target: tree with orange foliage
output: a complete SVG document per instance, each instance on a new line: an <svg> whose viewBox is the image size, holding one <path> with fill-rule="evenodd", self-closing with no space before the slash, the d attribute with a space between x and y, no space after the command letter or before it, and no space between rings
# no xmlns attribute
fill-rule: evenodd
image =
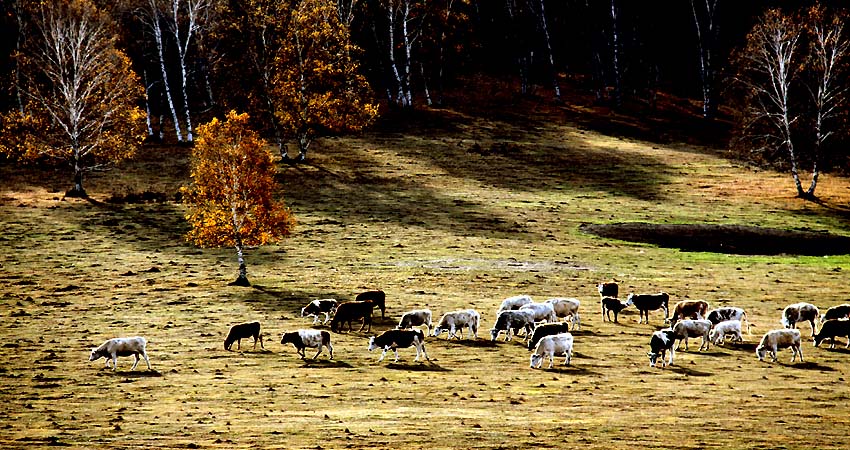
<svg viewBox="0 0 850 450"><path fill-rule="evenodd" d="M371 88L363 75L359 73L359 65L353 56L361 50L351 42L349 30L340 19L337 4L332 0L293 0L289 24L274 60L279 69L273 76L271 87L276 116L284 130L296 139L299 150L298 161L305 160L309 145L319 132L358 131L372 122L377 114L377 105L373 103ZM289 158L285 151L281 154L285 160Z"/></svg>
<svg viewBox="0 0 850 450"><path fill-rule="evenodd" d="M111 18L88 0L54 0L32 4L28 16L32 18L33 31L18 58L21 75L19 90L23 96L23 108L4 115L0 132L0 153L26 161L54 160L69 164L74 169L74 183L67 196L86 197L83 182L83 173L106 169L114 163L132 156L144 138L144 112L134 105L142 98L142 87L127 56L116 47L116 32Z"/></svg>
<svg viewBox="0 0 850 450"><path fill-rule="evenodd" d="M191 186L182 188L184 200L190 207L186 217L193 229L187 234L187 240L203 247L215 247L232 246L236 249L239 268L238 278L231 284L242 286L250 286L243 251L245 246L265 245L289 235L294 225L294 220L288 208L272 198L275 188L276 169L267 143L254 131L249 128L249 116L232 111L227 114L225 122L215 119L198 127L198 137L192 152Z"/></svg>

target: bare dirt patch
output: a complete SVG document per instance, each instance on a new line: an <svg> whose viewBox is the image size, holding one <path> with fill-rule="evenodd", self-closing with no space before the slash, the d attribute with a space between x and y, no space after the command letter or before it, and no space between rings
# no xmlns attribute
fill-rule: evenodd
<svg viewBox="0 0 850 450"><path fill-rule="evenodd" d="M788 230L751 226L704 224L658 224L638 222L630 223L598 224L583 224L579 227L582 231L606 238L653 244L661 247L676 248L686 251L712 252L745 255L796 255L817 256L850 254L850 237L837 235L824 231Z"/></svg>

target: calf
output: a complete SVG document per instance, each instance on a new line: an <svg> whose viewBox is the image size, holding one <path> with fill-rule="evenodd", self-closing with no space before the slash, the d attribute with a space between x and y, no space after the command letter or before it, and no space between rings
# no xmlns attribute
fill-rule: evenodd
<svg viewBox="0 0 850 450"><path fill-rule="evenodd" d="M500 305L496 312L497 317L502 311L509 310L515 310L526 304L532 303L532 298L527 295L519 295L506 298Z"/></svg>
<svg viewBox="0 0 850 450"><path fill-rule="evenodd" d="M688 350L688 341L689 337L702 337L702 342L698 351L702 351L703 348L708 349L710 340L709 335L712 325L710 321L703 319L698 320L686 319L675 323L672 328L677 340L679 340L679 345L677 345L677 351L683 339L686 345L686 350Z"/></svg>
<svg viewBox="0 0 850 450"><path fill-rule="evenodd" d="M422 309L420 310L413 310L404 313L401 318L397 327L399 329L408 329L417 326L426 326L430 335L431 330L432 320L432 312L428 309Z"/></svg>
<svg viewBox="0 0 850 450"><path fill-rule="evenodd" d="M706 317L709 306L707 302L700 300L683 300L676 304L673 309L672 315L666 318L665 322L669 323L673 327L677 321L688 318L693 319L703 319Z"/></svg>
<svg viewBox="0 0 850 450"><path fill-rule="evenodd" d="M612 297L603 297L601 301L603 322L607 319L610 323L610 313L613 312L614 314L614 322L617 323L618 321L618 314L629 305L623 302L616 298Z"/></svg>
<svg viewBox="0 0 850 450"><path fill-rule="evenodd" d="M519 310L510 310L502 311L498 316L494 328L490 329L491 335L491 342L496 340L501 331L506 331L505 341L511 341L511 332L518 334L520 329L524 329L527 340L534 329L534 317L531 311L521 309Z"/></svg>
<svg viewBox="0 0 850 450"><path fill-rule="evenodd" d="M604 283L597 284L597 289L601 297L602 298L609 297L618 298L618 284L615 282L608 282Z"/></svg>
<svg viewBox="0 0 850 450"><path fill-rule="evenodd" d="M395 358L394 362L398 362L398 349L401 348L415 347L416 353L416 357L414 361L419 361L420 353L425 356L425 360L429 360L424 345L424 333L420 330L402 330L395 329L384 331L381 335L370 337L368 348L369 351L380 348L383 353L377 362L381 362L384 358L388 350L392 349L395 354Z"/></svg>
<svg viewBox="0 0 850 450"><path fill-rule="evenodd" d="M746 321L747 333L751 335L750 325L747 319L747 315L744 309L736 307L720 307L710 311L706 317L706 319L710 321L715 325L725 321L735 320L740 321L742 326Z"/></svg>
<svg viewBox="0 0 850 450"><path fill-rule="evenodd" d="M282 335L281 344L285 344L289 343L293 344L297 352L301 357L301 359L305 359L305 348L318 348L317 352L312 359L316 359L321 354L323 347L327 347L329 354L329 359L333 359L333 347L331 343L331 337L329 332L322 330L302 329L292 332L287 332Z"/></svg>
<svg viewBox="0 0 850 450"><path fill-rule="evenodd" d="M575 298L550 298L544 302L552 305L555 312L556 317L565 319L570 318L570 322L574 328L580 328L581 324L580 316L578 311L580 307L580 301Z"/></svg>
<svg viewBox="0 0 850 450"><path fill-rule="evenodd" d="M797 322L808 321L811 325L812 330L811 335L814 336L816 332L816 328L815 321L819 319L819 310L815 305L804 302L788 305L783 311L783 316L781 320L782 325L786 328L795 329Z"/></svg>
<svg viewBox="0 0 850 450"><path fill-rule="evenodd" d="M798 354L800 358L800 362L804 362L801 347L801 332L797 329L778 329L769 331L764 335L756 349L756 354L759 361L763 361L766 353L771 355L773 362L777 362L777 350L783 348L791 348L792 352L792 358L791 362L795 361Z"/></svg>
<svg viewBox="0 0 850 450"><path fill-rule="evenodd" d="M674 356L674 351L673 347L676 339L674 331L670 328L666 328L655 332L652 334L650 342L650 350L647 354L650 360L650 367L655 367L656 364L659 357L661 358L662 368L672 364ZM669 361L665 362L664 360L667 350L670 352Z"/></svg>
<svg viewBox="0 0 850 450"><path fill-rule="evenodd" d="M821 314L820 320L823 324L826 320L850 318L850 304L845 303L828 308L827 310L822 316Z"/></svg>
<svg viewBox="0 0 850 450"><path fill-rule="evenodd" d="M655 294L638 294L630 293L627 298L626 305L634 305L639 311L640 318L638 323L643 323L644 317L646 318L646 322L648 325L648 315L649 311L654 311L659 309L663 309L665 319L668 315L669 311L668 309L669 297L667 293L662 292Z"/></svg>
<svg viewBox="0 0 850 450"><path fill-rule="evenodd" d="M352 331L352 322L358 320L362 319L361 331L368 325L368 331L371 331L373 304L371 301L351 301L341 303L337 308L330 325L332 331L337 332L341 332L341 325L347 323L348 325L348 331Z"/></svg>
<svg viewBox="0 0 850 450"><path fill-rule="evenodd" d="M524 305L519 308L520 311L530 311L535 322L553 322L557 320L554 307L551 303L542 303L532 302Z"/></svg>
<svg viewBox="0 0 850 450"><path fill-rule="evenodd" d="M820 331L814 336L814 346L818 347L823 340L830 338L831 342L830 348L834 348L835 344L835 337L839 336L843 337L847 337L847 344L845 348L850 347L850 320L846 319L831 319L823 322L821 325Z"/></svg>
<svg viewBox="0 0 850 450"><path fill-rule="evenodd" d="M554 323L548 323L537 326L528 341L528 349L533 350L542 337L565 333L569 331L569 325L564 322L556 322Z"/></svg>
<svg viewBox="0 0 850 450"><path fill-rule="evenodd" d="M131 337L127 338L115 338L107 340L103 344L96 348L91 348L90 361L94 361L101 358L106 358L105 364L108 369L110 360L112 361L112 368L114 372L117 368L117 358L120 356L134 356L135 360L133 365L130 370L134 370L139 362L141 355L145 360L149 371L152 370L146 351L146 339L142 337Z"/></svg>
<svg viewBox="0 0 850 450"><path fill-rule="evenodd" d="M714 326L709 333L709 339L716 345L721 345L725 343L726 336L731 336L733 342L743 342L742 331L742 322L739 320L729 320L718 323Z"/></svg>
<svg viewBox="0 0 850 450"><path fill-rule="evenodd" d="M382 319L385 318L385 312L386 308L385 301L386 297L385 293L381 290L376 290L374 291L368 291L360 293L356 296L355 301L370 301L373 303L373 307L377 307L381 310L382 314Z"/></svg>
<svg viewBox="0 0 850 450"><path fill-rule="evenodd" d="M435 337L439 336L444 331L448 333L447 340L453 337L462 338L462 330L464 326L468 327L471 334L477 339L477 335L480 319L479 313L472 309L454 311L445 313L440 319L432 334Z"/></svg>
<svg viewBox="0 0 850 450"><path fill-rule="evenodd" d="M255 349L258 339L262 348L264 348L260 328L260 322L251 322L233 325L230 329L228 334L224 342L224 349L230 351L234 342L237 342L237 350L241 350L241 339L246 338L253 337L254 341L253 349Z"/></svg>
<svg viewBox="0 0 850 450"><path fill-rule="evenodd" d="M331 316L335 313L338 303L336 299L318 299L312 301L301 309L301 317L308 317L313 316L313 326L319 321L319 314L325 314L325 319L321 324L326 324L330 319Z"/></svg>
<svg viewBox="0 0 850 450"><path fill-rule="evenodd" d="M530 358L530 368L540 368L545 357L548 357L550 362L548 368L552 369L554 362L554 355L565 355L565 360L564 365L570 365L573 348L573 336L569 333L564 333L560 334L548 336L541 339L537 344L533 353Z"/></svg>

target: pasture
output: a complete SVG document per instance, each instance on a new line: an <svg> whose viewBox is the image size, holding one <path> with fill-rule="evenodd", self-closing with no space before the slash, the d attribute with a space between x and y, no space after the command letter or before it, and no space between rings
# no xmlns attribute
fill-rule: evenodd
<svg viewBox="0 0 850 450"><path fill-rule="evenodd" d="M670 138L650 140L635 127L602 129L576 115L519 103L490 116L471 110L429 110L403 120L388 121L359 136L318 140L306 165L279 167L282 192L298 223L291 239L245 252L252 288L227 286L237 276L233 249L198 249L182 241L187 226L175 194L188 178L188 149L146 146L138 160L120 165L117 171L86 179L91 201L61 198L71 179L68 175L2 165L0 196L0 318L0 446L7 449L58 446L74 448L607 448L848 448L850 350L812 347L808 325L802 324L805 363L790 363L790 350L782 352L778 363L758 362L753 351L763 332L778 327L783 306L807 300L822 308L849 301L850 256L743 255L695 252L600 237L581 231L582 224L622 223L752 225L850 235L850 180L824 174L818 189L822 204L795 199L789 175L755 169L724 159L721 151ZM746 308L755 327L743 344L678 352L671 368L648 367L649 335L662 326L662 312L650 312L650 324L640 324L634 307L621 312L619 325L601 320L596 283L617 279L621 295L667 291L672 301L694 299ZM505 297L525 293L540 301L550 297L578 297L582 303L582 329L576 332L572 365L532 371L522 339L489 341L495 309ZM279 344L282 332L311 327L299 308L315 298L353 299L358 292L378 288L387 292L387 319L377 314L371 333L332 333L334 360L301 361L292 346ZM414 363L414 349L402 349L398 364L366 350L369 336L394 326L403 311L428 307L438 316L452 309L476 308L483 319L478 340L425 339L430 362ZM117 373L88 360L89 350L110 337L145 335L153 371L129 370L133 358L119 358ZM257 320L263 325L265 350L243 339L241 351L226 352L222 344L231 324Z"/></svg>

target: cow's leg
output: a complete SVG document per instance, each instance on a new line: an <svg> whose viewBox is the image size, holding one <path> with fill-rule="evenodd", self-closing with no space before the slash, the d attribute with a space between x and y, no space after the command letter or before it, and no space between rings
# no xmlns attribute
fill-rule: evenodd
<svg viewBox="0 0 850 450"><path fill-rule="evenodd" d="M329 341L326 345L327 349L328 347L329 355L329 359L333 359L333 347L331 343Z"/></svg>
<svg viewBox="0 0 850 450"><path fill-rule="evenodd" d="M383 358L384 360L388 348L384 348L380 357L378 361L379 362L383 361Z"/></svg>
<svg viewBox="0 0 850 450"><path fill-rule="evenodd" d="M398 348L397 347L393 349L395 354L395 357L394 362L398 362L399 358Z"/></svg>
<svg viewBox="0 0 850 450"><path fill-rule="evenodd" d="M134 362L131 368L131 371L135 370L135 369L138 364L140 359L139 354L135 353L137 354L133 354L134 358Z"/></svg>
<svg viewBox="0 0 850 450"><path fill-rule="evenodd" d="M240 338L238 339L237 340L237 350L241 350L241 338Z"/></svg>
<svg viewBox="0 0 850 450"><path fill-rule="evenodd" d="M553 352L548 355L549 359L549 364L548 368L550 369L553 368L554 362L554 352Z"/></svg>
<svg viewBox="0 0 850 450"><path fill-rule="evenodd" d="M113 371L117 370L117 354L113 354L112 357L113 366L112 367ZM107 365L108 367L108 364Z"/></svg>
<svg viewBox="0 0 850 450"><path fill-rule="evenodd" d="M152 370L149 360L148 355L145 353L147 352L142 352L141 354L144 358L146 362L148 369L148 370Z"/></svg>
<svg viewBox="0 0 850 450"><path fill-rule="evenodd" d="M571 360L572 353L571 351L567 351L565 355L565 360L564 364L565 366L570 364Z"/></svg>
<svg viewBox="0 0 850 450"><path fill-rule="evenodd" d="M800 362L804 362L803 357L802 349L802 345L798 345L800 346L797 346L797 353L799 356Z"/></svg>
<svg viewBox="0 0 850 450"><path fill-rule="evenodd" d="M430 360L426 352L424 342L420 341L419 346L421 349L421 351L424 356L426 360Z"/></svg>
<svg viewBox="0 0 850 450"><path fill-rule="evenodd" d="M323 344L320 343L318 346L318 350L317 352L312 359L316 360L321 353L323 348Z"/></svg>

